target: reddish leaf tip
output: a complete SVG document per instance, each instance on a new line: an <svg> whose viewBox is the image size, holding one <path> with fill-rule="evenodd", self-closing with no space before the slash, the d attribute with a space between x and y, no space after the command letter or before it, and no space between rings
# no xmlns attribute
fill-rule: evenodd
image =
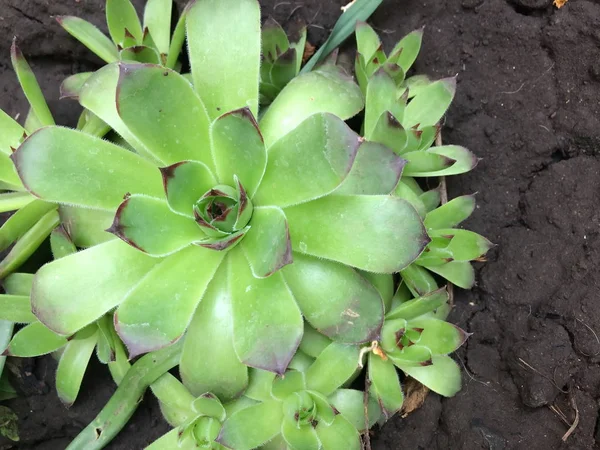
<svg viewBox="0 0 600 450"><path fill-rule="evenodd" d="M264 140L258 124L256 120L249 107L244 107L239 109L227 112L218 118L217 120L220 120L228 116L234 116L240 118L240 119L249 121L253 125L257 132L262 142L264 143Z"/></svg>

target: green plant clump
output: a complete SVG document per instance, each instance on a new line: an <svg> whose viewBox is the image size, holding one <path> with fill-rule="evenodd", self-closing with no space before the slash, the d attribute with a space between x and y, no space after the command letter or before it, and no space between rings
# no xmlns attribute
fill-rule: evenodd
<svg viewBox="0 0 600 450"><path fill-rule="evenodd" d="M56 388L66 405L74 401L93 350L110 369L119 388L101 413L69 446L69 450L103 448L126 423L146 390L150 387L173 429L147 448L155 450L180 448L332 450L361 448L361 436L399 411L404 403L403 377L410 376L441 395L452 396L460 390L460 369L448 355L462 345L469 334L445 321L450 309L446 281L467 289L475 284L472 260L480 260L492 245L485 238L457 226L475 210L472 195L443 202L439 188L424 191L421 179L455 175L474 169L478 159L459 145L433 145L456 88L455 78L434 81L422 76L406 77L421 47L422 29L409 34L387 56L375 31L363 22L380 2L357 1L342 17L326 47L355 27L357 40L356 81L336 64L335 53L316 66L313 60L301 71L307 29L301 28L291 40L272 19L262 27L257 0L195 0L188 5L171 34L171 0L148 0L142 25L129 1L106 1L110 39L86 21L71 17L59 18L60 24L108 63L96 72L72 75L62 84L62 95L77 99L84 108L77 130L55 125L30 68L15 49L13 62L30 104L33 126L22 128L8 117L0 116L0 180L7 191L0 199L19 198L4 210L21 209L0 230L10 229L11 243L23 238L30 226L41 229L19 261L24 261L49 234L54 259L32 274L14 273L5 279L0 314L0 342L9 356L34 356L58 351L60 359ZM181 74L179 56L186 39L191 72ZM361 117L360 129L352 129L345 120ZM28 323L11 338L14 322ZM179 378L168 372L177 366Z"/></svg>

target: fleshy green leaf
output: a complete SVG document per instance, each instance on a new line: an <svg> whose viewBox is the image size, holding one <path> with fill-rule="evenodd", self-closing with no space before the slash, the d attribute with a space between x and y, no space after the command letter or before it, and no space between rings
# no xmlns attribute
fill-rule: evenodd
<svg viewBox="0 0 600 450"><path fill-rule="evenodd" d="M408 131L404 129L395 117L392 112L386 110L379 118L374 128L370 138L373 142L377 142L382 144L393 150L396 154L401 155L405 152L408 141Z"/></svg>
<svg viewBox="0 0 600 450"><path fill-rule="evenodd" d="M474 270L470 262L466 261L451 261L441 265L423 265L429 270L441 276L457 286L466 289L471 289L475 284L475 275Z"/></svg>
<svg viewBox="0 0 600 450"><path fill-rule="evenodd" d="M375 54L382 44L377 33L366 22L358 21L356 25L356 32L355 30L358 51L366 60L370 60Z"/></svg>
<svg viewBox="0 0 600 450"><path fill-rule="evenodd" d="M56 375L56 387L59 398L67 407L72 405L75 401L79 392L85 372L97 341L97 327L92 324L78 332L71 341L68 342L58 364Z"/></svg>
<svg viewBox="0 0 600 450"><path fill-rule="evenodd" d="M307 389L316 391L326 396L330 395L353 375L358 367L359 359L359 348L356 346L337 343L333 342L321 353L310 368L306 371L306 383Z"/></svg>
<svg viewBox="0 0 600 450"><path fill-rule="evenodd" d="M401 199L388 196L329 196L283 210L288 218L293 249L299 252L344 263L368 271L383 273L391 273L399 271L416 259L429 241L418 215L409 203Z"/></svg>
<svg viewBox="0 0 600 450"><path fill-rule="evenodd" d="M213 169L213 165L210 149L208 116L201 101L188 81L177 73L164 67L134 64L120 64L120 73L117 98L117 106L119 115L131 132L166 166L185 160L198 160Z"/></svg>
<svg viewBox="0 0 600 450"><path fill-rule="evenodd" d="M389 359L385 360L371 352L369 353L368 370L368 374L371 385L370 390L370 394L376 398L381 407L386 419L388 419L400 409L404 401L404 395L396 369L394 365Z"/></svg>
<svg viewBox="0 0 600 450"><path fill-rule="evenodd" d="M459 366L448 356L434 356L432 360L432 365L427 366L401 367L404 372L424 385L433 391L445 397L452 397L461 389L461 372Z"/></svg>
<svg viewBox="0 0 600 450"><path fill-rule="evenodd" d="M384 305L384 311L388 311L390 308L392 298L394 294L394 284L395 284L393 275L387 274L380 274L371 272L367 272L361 271L360 273L366 280L370 282L373 286L379 293L383 301Z"/></svg>
<svg viewBox="0 0 600 450"><path fill-rule="evenodd" d="M436 125L445 113L453 99L456 88L456 77L444 79L437 81L422 89L422 91L409 102L405 110L404 119L402 123L405 128L410 128L416 125L420 125L422 127Z"/></svg>
<svg viewBox="0 0 600 450"><path fill-rule="evenodd" d="M463 147L449 145L451 146L440 146L432 147L425 151L412 152L403 154L403 157L409 161L404 173L408 176L430 177L437 176L450 176L465 173L471 170L477 165L478 159L469 151Z"/></svg>
<svg viewBox="0 0 600 450"><path fill-rule="evenodd" d="M233 347L233 326L231 314L231 300L227 278L228 274L227 261L224 261L210 283L206 293L195 313L187 332L180 364L180 373L185 385L195 395L199 395L205 392L212 392L220 398L226 400L238 397L248 384L248 368L238 360Z"/></svg>
<svg viewBox="0 0 600 450"><path fill-rule="evenodd" d="M271 396L280 400L285 400L289 395L306 389L304 373L298 371L288 370L284 375L275 377L272 385Z"/></svg>
<svg viewBox="0 0 600 450"><path fill-rule="evenodd" d="M243 395L257 401L267 401L272 399L271 395L273 382L274 382L276 375L275 373L250 367L249 370L249 385Z"/></svg>
<svg viewBox="0 0 600 450"><path fill-rule="evenodd" d="M178 213L194 218L193 209L194 204L207 192L218 183L217 182L210 170L205 164L197 161L183 161L160 169L163 177L163 181L169 205L172 210Z"/></svg>
<svg viewBox="0 0 600 450"><path fill-rule="evenodd" d="M79 98L80 104L92 112L111 127L131 145L137 153L148 158L149 160L160 163L130 130L125 126L118 113L116 105L117 89L120 72L120 64L109 64L96 72L88 79L82 88Z"/></svg>
<svg viewBox="0 0 600 450"><path fill-rule="evenodd" d="M375 195L388 194L394 190L402 173L406 161L398 157L395 153L385 146L372 142L364 141L359 147L358 152L351 170L347 177L335 191L335 195L351 195L355 194L364 195Z"/></svg>
<svg viewBox="0 0 600 450"><path fill-rule="evenodd" d="M61 83L60 88L60 99L67 98L78 98L83 87L85 83L94 72L81 72L68 77Z"/></svg>
<svg viewBox="0 0 600 450"><path fill-rule="evenodd" d="M438 289L438 286L433 276L425 269L415 264L411 264L401 271L402 278L415 297L419 297L425 295Z"/></svg>
<svg viewBox="0 0 600 450"><path fill-rule="evenodd" d="M39 200L35 200L20 208L4 223L0 229L0 250L5 250L18 239L21 237L39 221L43 216L56 207L55 205Z"/></svg>
<svg viewBox="0 0 600 450"><path fill-rule="evenodd" d="M144 12L144 29L148 29L160 54L165 54L169 53L170 40L171 22L172 8L173 0L147 0Z"/></svg>
<svg viewBox="0 0 600 450"><path fill-rule="evenodd" d="M130 358L146 352L153 351L168 345L179 339L192 319L193 314L224 256L223 252L217 252L196 246L191 246L172 255L153 268L127 295L115 313L115 327L129 351Z"/></svg>
<svg viewBox="0 0 600 450"><path fill-rule="evenodd" d="M301 343L300 342L299 350L311 358L315 358L319 356L322 351L333 342L327 337L313 328L306 321L304 324L304 331ZM285 281L289 283L287 279Z"/></svg>
<svg viewBox="0 0 600 450"><path fill-rule="evenodd" d="M36 132L25 141L13 155L13 160L23 182L30 191L44 200L106 210L116 209L127 193L141 193L161 198L163 191L160 174L151 163L129 151L96 137L70 129L58 127L49 127Z"/></svg>
<svg viewBox="0 0 600 450"><path fill-rule="evenodd" d="M289 42L286 34L283 29L273 18L269 17L265 22L262 28L261 35L261 41L262 55L272 60L274 60L280 55L288 50L289 46Z"/></svg>
<svg viewBox="0 0 600 450"><path fill-rule="evenodd" d="M311 425L298 426L290 420L283 419L281 433L289 447L293 449L312 450L320 450L320 443L315 430Z"/></svg>
<svg viewBox="0 0 600 450"><path fill-rule="evenodd" d="M124 200L118 209L114 221L109 231L114 234L133 247L153 256L165 256L189 246L192 242L202 240L205 236L193 219L172 212L165 200L139 195L133 195Z"/></svg>
<svg viewBox="0 0 600 450"><path fill-rule="evenodd" d="M70 34L78 40L94 53L107 63L117 62L119 58L116 45L94 25L80 18L71 16L58 16L56 19L61 26Z"/></svg>
<svg viewBox="0 0 600 450"><path fill-rule="evenodd" d="M133 38L137 44L141 44L143 35L141 25L135 9L130 0L106 0L106 16L109 32L114 42L122 47L128 47L128 42Z"/></svg>
<svg viewBox="0 0 600 450"><path fill-rule="evenodd" d="M364 135L366 139L371 139L373 133L382 114L390 110L397 120L401 121L402 117L395 113L397 108L396 91L396 85L393 79L382 69L379 69L369 80L366 92L365 119L364 120Z"/></svg>
<svg viewBox="0 0 600 450"><path fill-rule="evenodd" d="M60 334L70 335L97 319L120 303L133 286L161 260L147 255L118 240L114 240L60 259L45 265L36 273L31 300L32 307L39 319L50 329Z"/></svg>
<svg viewBox="0 0 600 450"><path fill-rule="evenodd" d="M59 205L59 212L60 220L74 243L78 248L86 248L106 242L117 238L106 230L112 225L114 218L114 211L96 210L65 205Z"/></svg>
<svg viewBox="0 0 600 450"><path fill-rule="evenodd" d="M21 323L30 323L35 321L36 319L31 310L29 296L18 295L0 294L0 320Z"/></svg>
<svg viewBox="0 0 600 450"><path fill-rule="evenodd" d="M383 307L381 297L374 287L352 268L333 262L319 259L296 253L295 262L281 271L307 321L322 333L337 341L349 343L358 343L373 340L379 332L382 323Z"/></svg>
<svg viewBox="0 0 600 450"><path fill-rule="evenodd" d="M469 217L473 212L475 208L475 197L472 195L464 195L456 198L428 213L424 220L425 225L427 229L453 228Z"/></svg>
<svg viewBox="0 0 600 450"><path fill-rule="evenodd" d="M178 63L178 59L183 47L186 36L187 9L184 9L180 16L174 31L171 38L171 43L169 49L166 65L166 67L170 68L174 68Z"/></svg>
<svg viewBox="0 0 600 450"><path fill-rule="evenodd" d="M342 415L337 415L333 423L329 426L322 422L317 425L316 430L318 436L321 442L323 450L336 450L340 449L349 450L361 450L361 442L359 434L356 428Z"/></svg>
<svg viewBox="0 0 600 450"><path fill-rule="evenodd" d="M58 259L69 255L77 252L77 249L74 244L70 237L63 226L59 225L58 227L54 229L50 235L50 241L51 249L54 259Z"/></svg>
<svg viewBox="0 0 600 450"><path fill-rule="evenodd" d="M267 401L246 408L236 412L230 416L223 425L218 441L226 447L238 450L251 450L267 442L280 433L283 414L282 411L281 403L277 401Z"/></svg>
<svg viewBox="0 0 600 450"><path fill-rule="evenodd" d="M284 207L321 197L335 190L346 177L354 162L360 143L359 137L340 119L330 114L315 114L304 121L270 148L267 167L259 188L253 200L258 205L275 205ZM310 172L310 183L305 177Z"/></svg>
<svg viewBox="0 0 600 450"><path fill-rule="evenodd" d="M295 75L297 75L301 68L303 59L307 36L307 28L304 24L299 29L295 29L294 33L290 38L290 48L294 48L296 58Z"/></svg>
<svg viewBox="0 0 600 450"><path fill-rule="evenodd" d="M276 207L254 208L251 223L251 227L242 241L241 246L253 272L254 276L261 278L269 276L285 266L292 263L292 255L290 239L286 218L282 210Z"/></svg>
<svg viewBox="0 0 600 450"><path fill-rule="evenodd" d="M459 261L470 261L478 258L486 254L494 245L484 237L478 234L468 230L458 229L438 229L431 235L438 236L453 236L447 248L452 255L453 259Z"/></svg>
<svg viewBox="0 0 600 450"><path fill-rule="evenodd" d="M318 113L330 113L344 120L348 119L358 113L364 106L362 93L353 80L339 69L321 69L301 75L295 78L284 88L271 105L260 121L260 126L266 146L268 149L278 140L296 128L309 117Z"/></svg>
<svg viewBox="0 0 600 450"><path fill-rule="evenodd" d="M209 117L214 119L224 113L249 106L255 117L258 113L258 96L261 46L260 35L260 10L257 0L197 0L187 11L187 27L188 49L195 89L200 95L207 109Z"/></svg>
<svg viewBox="0 0 600 450"><path fill-rule="evenodd" d="M25 130L14 120L10 116L0 109L0 151L6 155L12 154L11 148L17 148L21 141L25 135Z"/></svg>
<svg viewBox="0 0 600 450"><path fill-rule="evenodd" d="M362 391L351 389L337 389L329 398L330 403L359 431L365 431L365 419L364 394ZM367 409L369 418L369 428L377 422L381 415L381 408L374 397L369 396Z"/></svg>
<svg viewBox="0 0 600 450"><path fill-rule="evenodd" d="M393 49L390 54L390 58L394 55L398 55L396 60L394 62L400 66L401 66L405 73L410 69L417 57L421 47L423 32L423 27L410 33L400 40Z"/></svg>
<svg viewBox="0 0 600 450"><path fill-rule="evenodd" d="M448 293L445 287L416 298L405 302L395 308L386 314L386 320L390 320L401 319L410 320L432 311L445 304L448 300Z"/></svg>
<svg viewBox="0 0 600 450"><path fill-rule="evenodd" d="M26 273L14 273L6 277L2 282L2 286L7 294L23 296L30 296L33 283L34 275Z"/></svg>
<svg viewBox="0 0 600 450"><path fill-rule="evenodd" d="M220 117L211 126L211 139L214 159L216 166L216 172L220 182L228 185L232 184L234 175L236 175L245 188L250 198L252 198L257 189L264 172L267 158L263 140L257 124L248 107L235 111L229 112Z"/></svg>
<svg viewBox="0 0 600 450"><path fill-rule="evenodd" d="M37 118L43 126L54 125L54 120L35 76L20 50L16 45L16 40L13 40L11 51L11 61L22 89Z"/></svg>
<svg viewBox="0 0 600 450"><path fill-rule="evenodd" d="M409 326L412 328L422 328L418 344L429 348L433 354L448 354L453 352L461 346L470 335L458 327L445 321L428 318L418 318L410 321Z"/></svg>
<svg viewBox="0 0 600 450"><path fill-rule="evenodd" d="M128 47L120 51L120 60L128 63L132 62L136 62L150 64L161 64L160 56L154 48L146 46L131 46L133 47Z"/></svg>
<svg viewBox="0 0 600 450"><path fill-rule="evenodd" d="M229 283L232 297L234 333L234 347L240 360L250 366L272 371L280 374L284 373L301 340L303 329L301 314L291 293L279 272L265 279L258 279L253 276L247 261L239 247L229 251L230 265Z"/></svg>
<svg viewBox="0 0 600 450"><path fill-rule="evenodd" d="M7 351L10 356L25 357L33 357L43 355L54 351L68 343L67 339L63 336L58 335L50 330L41 323L36 321L19 330L14 336L9 345Z"/></svg>

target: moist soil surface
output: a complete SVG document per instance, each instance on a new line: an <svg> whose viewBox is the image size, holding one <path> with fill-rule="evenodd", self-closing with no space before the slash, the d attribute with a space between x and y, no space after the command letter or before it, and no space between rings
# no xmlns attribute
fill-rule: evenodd
<svg viewBox="0 0 600 450"><path fill-rule="evenodd" d="M465 226L484 235L497 244L477 270L477 287L469 292L457 291L450 320L474 334L455 356L464 368L463 391L449 400L430 394L421 408L404 418L397 416L372 434L372 449L590 449L599 447L598 413L600 396L600 304L599 293L600 264L600 3L596 0L572 0L559 10L546 0L386 0L370 21L383 36L387 48L410 31L425 25L424 46L415 70L437 77L458 75L457 96L445 119L443 141L468 147L482 159L474 172L448 180L450 197L478 191L478 209ZM74 125L78 114L75 102L58 99L58 85L66 75L98 67L101 62L62 30L51 16L66 14L83 17L104 29L104 0L2 0L0 11L0 106L13 116L26 113L26 104L10 66L9 47L14 34L34 69L59 123ZM91 364L79 399L69 410L60 403L54 389L55 361L50 357L23 361L14 382L23 396L6 403L18 414L21 440L17 446L0 440L0 448L61 450L96 415L115 389L106 369L98 363ZM264 17L273 16L286 27L299 18L309 23L309 42L320 45L338 17L343 0L261 1ZM148 395L128 425L108 449L140 449L168 430L155 401ZM564 443L562 439L577 415L579 423ZM551 409L553 405L563 412L567 424Z"/></svg>

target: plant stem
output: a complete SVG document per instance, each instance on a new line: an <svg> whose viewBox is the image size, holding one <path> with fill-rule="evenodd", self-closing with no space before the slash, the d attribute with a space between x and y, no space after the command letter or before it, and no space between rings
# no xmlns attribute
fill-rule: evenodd
<svg viewBox="0 0 600 450"><path fill-rule="evenodd" d="M73 441L65 450L94 450L101 449L110 442L115 435L123 428L136 409L146 389L157 379L179 363L183 340L180 340L175 344L144 356L134 363L109 401L98 415Z"/></svg>
<svg viewBox="0 0 600 450"><path fill-rule="evenodd" d="M150 387L153 393L159 400L164 417L171 426L176 427L184 424L193 418L198 415L193 409L192 405L195 398L179 380L169 373L166 373L155 381Z"/></svg>

